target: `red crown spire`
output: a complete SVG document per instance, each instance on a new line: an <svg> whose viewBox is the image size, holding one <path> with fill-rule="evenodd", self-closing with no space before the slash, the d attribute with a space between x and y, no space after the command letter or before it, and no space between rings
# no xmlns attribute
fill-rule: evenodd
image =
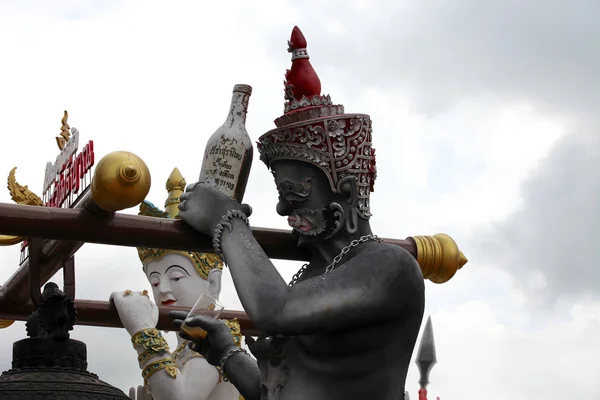
<svg viewBox="0 0 600 400"><path fill-rule="evenodd" d="M307 44L305 37L299 28L295 26L292 31L290 40L288 42L288 52L292 53L292 64L291 69L286 71L285 79L284 83L285 87L285 100L291 100L295 99L299 101L304 97L310 98L313 96L321 94L321 85L320 80L316 72L310 62L306 48Z"/></svg>

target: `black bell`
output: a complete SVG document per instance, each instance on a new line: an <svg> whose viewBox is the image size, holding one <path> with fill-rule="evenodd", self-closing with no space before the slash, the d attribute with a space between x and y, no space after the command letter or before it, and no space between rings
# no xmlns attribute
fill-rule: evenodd
<svg viewBox="0 0 600 400"><path fill-rule="evenodd" d="M13 344L13 355L12 368L0 375L0 400L125 400L130 399L122 391L100 380L98 376L87 371L87 351L85 343L69 338L69 331L73 328L76 318L76 312L73 302L53 283L48 283L44 288L41 305L27 320L27 331L29 338L18 341Z"/></svg>

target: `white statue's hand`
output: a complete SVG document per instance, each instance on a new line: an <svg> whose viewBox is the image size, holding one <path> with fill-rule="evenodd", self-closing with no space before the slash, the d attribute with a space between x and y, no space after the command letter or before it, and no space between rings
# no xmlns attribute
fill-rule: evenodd
<svg viewBox="0 0 600 400"><path fill-rule="evenodd" d="M142 292L127 291L113 292L109 299L114 302L118 312L120 320L127 331L132 336L141 330L148 328L155 328L158 322L159 310L155 303L151 301L146 291Z"/></svg>
<svg viewBox="0 0 600 400"><path fill-rule="evenodd" d="M132 400L153 400L153 399L150 393L147 393L144 387L140 385L136 388L132 386L129 390L129 399Z"/></svg>

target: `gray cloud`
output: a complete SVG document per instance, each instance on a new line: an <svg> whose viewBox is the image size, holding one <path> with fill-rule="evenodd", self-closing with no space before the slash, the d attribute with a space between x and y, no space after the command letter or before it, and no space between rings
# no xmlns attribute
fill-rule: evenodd
<svg viewBox="0 0 600 400"><path fill-rule="evenodd" d="M522 191L523 199L522 206L503 222L487 227L478 241L477 247L486 261L499 265L514 274L522 288L532 291L531 296L539 301L552 301L561 297L572 298L587 294L600 295L600 271L598 264L600 249L597 242L600 229L599 203L600 199L600 140L596 123L586 126L582 126L574 133L559 140L551 153L524 185ZM543 279L535 277L541 273Z"/></svg>
<svg viewBox="0 0 600 400"><path fill-rule="evenodd" d="M438 110L453 103L460 98L493 92L495 96L526 98L533 102L561 110L590 111L600 96L600 82L596 76L600 66L600 26L596 19L600 12L600 2L587 0L571 3L535 0L526 3L514 1L481 2L473 0L442 2L428 0L418 3L392 2L367 12L349 7L337 7L334 13L323 12L316 16L315 25L304 29L310 30L309 43L313 53L328 53L337 73L345 73L348 80L385 88L394 87L411 95L411 100L427 110ZM327 30L333 20L344 21L347 31L339 35L333 35Z"/></svg>

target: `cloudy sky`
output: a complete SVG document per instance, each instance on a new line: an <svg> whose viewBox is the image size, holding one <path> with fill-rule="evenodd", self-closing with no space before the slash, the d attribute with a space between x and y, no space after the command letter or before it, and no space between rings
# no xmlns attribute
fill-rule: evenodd
<svg viewBox="0 0 600 400"><path fill-rule="evenodd" d="M600 119L596 113L600 98L600 4L597 0L447 1L229 1L221 4L187 1L0 1L0 120L4 137L0 152L0 174L17 165L17 179L41 195L45 164L58 154L54 137L58 134L63 110L69 110L69 123L80 130L82 143L94 139L97 159L114 150L130 150L144 159L151 169L153 183L148 199L161 205L165 197L164 182L175 165L191 183L198 175L206 139L225 119L234 83L253 85L247 128L253 139L275 126L272 121L283 112L283 73L290 66L286 43L295 24L305 33L312 62L320 76L323 90L350 112L363 112L372 115L379 173L372 199L373 229L379 236L396 238L441 232L452 235L470 260L451 282L441 285L427 284L427 312L433 319L438 361L431 374L430 394L445 400L560 400L568 398L600 399L600 340L600 248L596 242L600 228ZM112 290L149 288L134 249L86 244L76 256L78 298L107 300ZM142 382L134 353L125 330L77 326L72 336L88 343L89 369L123 390ZM245 200L254 206L253 225L285 229L285 222L275 214L276 193L269 173L256 156ZM0 370L9 369L12 343L25 335L22 322L0 332ZM0 248L0 281L4 282L18 266L18 248ZM227 273L222 298L227 308L242 309ZM418 372L414 364L406 382L412 396L416 398ZM299 266L294 262L276 262L286 280ZM0 201L10 202L8 191L0 192Z"/></svg>

